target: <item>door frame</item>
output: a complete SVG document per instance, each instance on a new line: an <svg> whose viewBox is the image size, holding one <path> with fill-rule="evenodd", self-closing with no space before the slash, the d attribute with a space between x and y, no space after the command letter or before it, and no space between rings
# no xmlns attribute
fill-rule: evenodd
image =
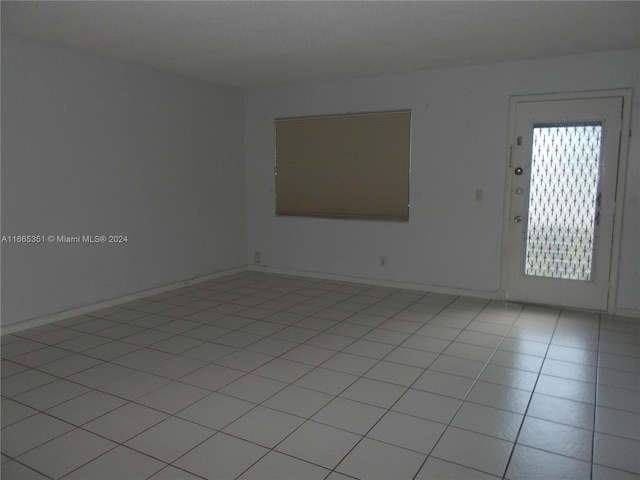
<svg viewBox="0 0 640 480"><path fill-rule="evenodd" d="M512 198L511 192L513 177L510 171L514 168L512 162L512 154L515 142L516 126L516 106L520 103L529 102L545 102L567 100L610 98L622 98L622 124L618 160L617 181L611 249L610 266L608 281L609 287L606 313L614 314L616 305L622 228L622 223L626 184L630 129L630 121L632 101L632 88L594 91L542 94L510 96L509 118L506 160L504 197L501 279L500 296L502 300L507 300L508 280L507 271L509 259L508 250L511 202Z"/></svg>

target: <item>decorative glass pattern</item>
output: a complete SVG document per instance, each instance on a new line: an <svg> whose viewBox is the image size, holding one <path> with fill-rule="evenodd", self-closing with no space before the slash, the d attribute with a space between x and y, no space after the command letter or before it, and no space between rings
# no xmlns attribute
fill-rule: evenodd
<svg viewBox="0 0 640 480"><path fill-rule="evenodd" d="M593 123L537 125L533 130L533 140L528 220L527 226L525 275L587 281L591 279L595 224L598 220L598 189L600 166L602 125Z"/></svg>

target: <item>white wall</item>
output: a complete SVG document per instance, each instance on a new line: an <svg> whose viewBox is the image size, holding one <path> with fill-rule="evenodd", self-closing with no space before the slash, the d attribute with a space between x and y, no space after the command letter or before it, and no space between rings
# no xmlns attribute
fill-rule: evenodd
<svg viewBox="0 0 640 480"><path fill-rule="evenodd" d="M246 264L246 227L243 154L242 92L130 65L3 36L2 43L2 235L68 235L127 234L129 243L97 245L78 244L2 245L2 326L88 305Z"/></svg>
<svg viewBox="0 0 640 480"><path fill-rule="evenodd" d="M631 51L428 71L380 78L255 90L244 93L140 67L2 36L2 234L68 235L127 234L130 242L123 245L2 245L2 326L11 325L188 279L253 263L253 252L261 251L264 266L313 274L332 274L376 281L406 282L429 289L496 298L500 288L504 188L509 97L513 95L633 87L635 92L624 214L617 305L619 313L640 315L640 206L637 199L640 188L640 72L638 51ZM274 217L273 122L274 117L412 108L413 114L411 213L410 223ZM477 188L484 189L483 201L474 200ZM378 266L380 255L388 257L385 269Z"/></svg>
<svg viewBox="0 0 640 480"><path fill-rule="evenodd" d="M640 288L640 234L638 192L640 185L638 96L640 92L640 71L638 50L445 69L379 78L255 90L245 95L245 159L247 171L248 239L248 263L253 263L253 252L261 251L263 266L315 274L332 274L378 281L407 282L430 289L497 298L501 287L501 262L509 100L510 96L532 94L634 87L636 95L632 128L634 132L629 161L617 306L619 313L640 315L638 300ZM406 223L283 217L274 217L273 138L273 119L279 117L404 109L413 110L413 124L410 221ZM379 256L386 256L388 263L384 269L379 266ZM483 201L475 201L476 189L483 189Z"/></svg>

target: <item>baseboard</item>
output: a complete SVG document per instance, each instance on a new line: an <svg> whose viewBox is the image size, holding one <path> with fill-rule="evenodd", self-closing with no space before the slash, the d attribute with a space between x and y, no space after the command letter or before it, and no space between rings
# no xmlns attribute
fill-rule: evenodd
<svg viewBox="0 0 640 480"><path fill-rule="evenodd" d="M374 286L402 289L433 293L471 297L483 299L496 300L500 299L499 292L492 292L430 285L408 282L375 279L363 277L296 270L256 265L248 265L249 271L287 275L318 279L357 283Z"/></svg>
<svg viewBox="0 0 640 480"><path fill-rule="evenodd" d="M616 316L625 317L636 319L640 319L640 311L636 309L628 308L616 308L614 312L615 317Z"/></svg>
<svg viewBox="0 0 640 480"><path fill-rule="evenodd" d="M430 285L408 282L381 280L355 276L332 274L310 271L306 271L265 266L253 264L248 266L249 271L288 275L309 278L359 283L369 285L411 290L434 293L453 295L492 300L504 300L504 291L491 292L440 286ZM636 319L640 319L640 311L630 308L617 308L614 314L616 316Z"/></svg>
<svg viewBox="0 0 640 480"><path fill-rule="evenodd" d="M119 305L125 303L179 288L196 284L202 282L217 278L247 271L247 267L244 266L217 272L198 277L187 279L151 289L138 292L124 296L52 314L19 322L1 327L1 335L7 335L31 328L48 324L57 321L76 316L90 313L94 311Z"/></svg>

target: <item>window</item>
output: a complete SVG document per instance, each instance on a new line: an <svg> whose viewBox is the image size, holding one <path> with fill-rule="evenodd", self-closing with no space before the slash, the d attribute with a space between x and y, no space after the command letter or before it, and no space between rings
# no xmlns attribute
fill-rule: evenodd
<svg viewBox="0 0 640 480"><path fill-rule="evenodd" d="M275 119L276 175L276 215L323 216L408 221L409 211L409 185L411 122L411 111L390 112Z"/></svg>

